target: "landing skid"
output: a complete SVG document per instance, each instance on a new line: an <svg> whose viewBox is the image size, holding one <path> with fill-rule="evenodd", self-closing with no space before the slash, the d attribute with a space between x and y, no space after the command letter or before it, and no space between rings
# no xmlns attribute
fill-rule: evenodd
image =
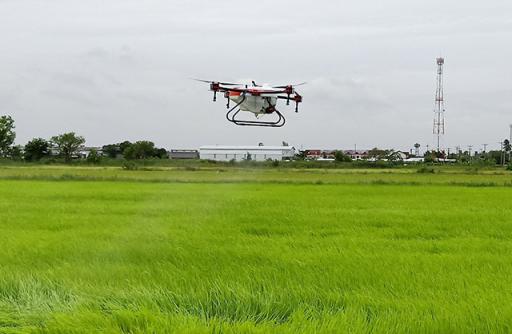
<svg viewBox="0 0 512 334"><path fill-rule="evenodd" d="M245 101L246 97L244 94L242 100L227 112L226 116L227 120L237 125L242 126L248 126L271 127L281 127L285 125L286 121L285 117L276 109L274 111L278 116L278 120L271 122L261 121L247 120L237 119L236 117L240 111L239 106ZM235 113L235 111L238 107L238 109Z"/></svg>

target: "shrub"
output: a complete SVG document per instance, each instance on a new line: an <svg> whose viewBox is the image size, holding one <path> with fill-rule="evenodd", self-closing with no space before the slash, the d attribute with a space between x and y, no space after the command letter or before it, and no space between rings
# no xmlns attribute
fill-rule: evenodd
<svg viewBox="0 0 512 334"><path fill-rule="evenodd" d="M423 175L423 173L427 174L429 173L433 174L435 173L435 169L432 167L422 166L424 167L419 168L417 171L417 173L422 173Z"/></svg>
<svg viewBox="0 0 512 334"><path fill-rule="evenodd" d="M139 169L138 165L134 162L132 161L124 161L122 167L125 170L137 170Z"/></svg>
<svg viewBox="0 0 512 334"><path fill-rule="evenodd" d="M102 156L94 149L92 149L89 153L87 157L87 162L93 164L98 164L101 162Z"/></svg>

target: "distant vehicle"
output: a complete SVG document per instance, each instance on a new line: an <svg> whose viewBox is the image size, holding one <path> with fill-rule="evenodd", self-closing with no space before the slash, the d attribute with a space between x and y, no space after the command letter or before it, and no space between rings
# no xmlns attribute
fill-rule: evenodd
<svg viewBox="0 0 512 334"><path fill-rule="evenodd" d="M194 79L201 82L205 82L210 84L210 90L214 92L213 99L215 103L218 92L222 92L227 100L227 108L229 109L226 115L227 120L237 125L246 126L281 127L285 124L286 120L282 113L276 109L277 100L282 99L286 100L286 105L289 105L291 101L295 102L295 112L298 112L298 106L302 101L302 96L296 92L295 87L306 83L285 85L281 86L258 85L253 80L252 86L241 84ZM237 118L240 111L245 111L253 113L257 120L248 120ZM272 121L264 121L259 118L270 114L276 114L279 119ZM230 101L236 104L230 109Z"/></svg>

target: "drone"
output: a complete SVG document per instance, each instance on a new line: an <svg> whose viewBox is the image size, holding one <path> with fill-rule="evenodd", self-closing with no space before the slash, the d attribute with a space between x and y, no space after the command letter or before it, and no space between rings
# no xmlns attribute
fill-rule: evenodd
<svg viewBox="0 0 512 334"><path fill-rule="evenodd" d="M264 85L259 85L252 81L252 86L243 84L211 81L206 80L194 79L198 81L210 84L210 90L213 91L213 101L217 101L217 93L224 93L224 96L227 100L227 106L228 111L226 115L227 120L237 125L242 126L281 127L285 125L286 120L282 113L276 109L277 100L286 100L286 105L289 105L292 100L295 104L295 112L298 112L298 106L302 101L302 96L297 93L294 87L306 84L304 83L293 85L274 86ZM246 120L238 117L241 110L253 113L257 120ZM271 121L266 121L261 119L264 115L276 114L278 119ZM230 106L231 102L235 104L233 107Z"/></svg>

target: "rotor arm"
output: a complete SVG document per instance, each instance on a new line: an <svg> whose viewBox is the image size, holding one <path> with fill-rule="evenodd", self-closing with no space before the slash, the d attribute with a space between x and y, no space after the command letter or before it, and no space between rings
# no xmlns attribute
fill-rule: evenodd
<svg viewBox="0 0 512 334"><path fill-rule="evenodd" d="M295 92L293 96L287 94L286 96L277 96L278 99L282 99L287 100L287 106L289 103L289 101L294 101L295 103L295 112L298 112L298 106L300 102L301 104L303 100L302 96Z"/></svg>

